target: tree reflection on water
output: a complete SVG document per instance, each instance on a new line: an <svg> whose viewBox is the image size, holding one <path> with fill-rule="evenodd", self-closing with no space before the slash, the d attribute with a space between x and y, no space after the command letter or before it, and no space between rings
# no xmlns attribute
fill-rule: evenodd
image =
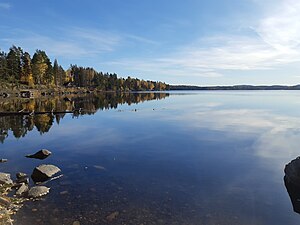
<svg viewBox="0 0 300 225"><path fill-rule="evenodd" d="M65 96L63 97L59 96L48 98L20 99L21 98L4 99L0 99L0 112L51 112L53 113L48 113L32 115L24 115L22 114L18 115L0 116L0 141L2 144L8 136L10 130L16 139L24 136L35 128L42 134L49 131L55 120L58 125L61 119L63 119L67 112L72 112L72 117L77 117L80 115L93 115L99 110L116 109L119 105L126 104L130 105L152 100L161 99L168 97L169 93L150 92L145 93L109 93L93 94L81 96Z"/></svg>

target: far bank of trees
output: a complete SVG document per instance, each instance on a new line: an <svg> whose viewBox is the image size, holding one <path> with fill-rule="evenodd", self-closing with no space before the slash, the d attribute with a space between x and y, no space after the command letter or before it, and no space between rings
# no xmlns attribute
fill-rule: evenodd
<svg viewBox="0 0 300 225"><path fill-rule="evenodd" d="M169 85L162 82L154 81L147 81L129 77L125 78L118 78L117 74L99 72L89 67L83 67L75 65L71 65L69 69L65 70L58 62L55 58L53 64L45 51L37 50L32 57L20 47L12 46L7 53L3 51L0 51L0 80L4 82L27 85L30 87L38 87L42 85L45 85L49 87L72 86L90 88L96 88L105 91L132 91L155 90L165 90L169 89Z"/></svg>

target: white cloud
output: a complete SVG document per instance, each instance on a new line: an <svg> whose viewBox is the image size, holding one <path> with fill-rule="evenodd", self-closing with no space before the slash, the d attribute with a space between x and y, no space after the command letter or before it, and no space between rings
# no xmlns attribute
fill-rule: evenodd
<svg viewBox="0 0 300 225"><path fill-rule="evenodd" d="M263 15L257 15L257 20L244 25L248 33L242 33L235 35L224 34L200 38L192 43L186 45L175 49L172 53L154 58L142 59L125 59L113 62L117 65L125 66L129 70L145 73L161 74L172 77L185 77L190 76L219 78L226 71L244 71L273 70L291 63L300 62L300 2L297 0L279 0L278 2L270 1L261 5L257 2L258 5L263 8Z"/></svg>
<svg viewBox="0 0 300 225"><path fill-rule="evenodd" d="M10 3L0 3L0 9L6 9L7 10L11 8L12 7Z"/></svg>
<svg viewBox="0 0 300 225"><path fill-rule="evenodd" d="M299 47L300 41L300 22L299 24L300 16L300 2L297 0L282 0L274 4L257 26L256 30L263 40L271 46L278 50L282 51L286 50L287 51Z"/></svg>

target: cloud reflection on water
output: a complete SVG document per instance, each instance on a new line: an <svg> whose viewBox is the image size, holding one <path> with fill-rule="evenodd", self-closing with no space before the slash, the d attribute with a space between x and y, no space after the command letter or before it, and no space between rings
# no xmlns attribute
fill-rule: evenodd
<svg viewBox="0 0 300 225"><path fill-rule="evenodd" d="M291 159L296 157L300 154L298 142L300 138L300 120L295 113L291 115L285 111L287 109L281 108L277 111L268 106L258 108L248 107L242 107L239 105L235 107L230 107L222 102L196 102L193 107L186 110L179 109L184 106L182 105L176 109L170 109L177 112L171 117L166 117L170 114L161 117L161 118L175 122L180 123L184 129L208 130L221 132L227 137L234 139L238 139L242 138L249 139L253 139L254 141L251 147L257 156L266 159L278 160L282 163L287 162Z"/></svg>

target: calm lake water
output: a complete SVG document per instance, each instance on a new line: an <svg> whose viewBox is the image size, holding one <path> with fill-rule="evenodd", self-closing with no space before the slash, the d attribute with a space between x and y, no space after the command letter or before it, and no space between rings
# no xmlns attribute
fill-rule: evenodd
<svg viewBox="0 0 300 225"><path fill-rule="evenodd" d="M0 110L11 111L23 109L39 111L50 111L54 108L60 111L83 108L81 112L70 114L1 117L0 122L1 141L0 146L0 158L7 158L9 162L0 164L0 171L14 174L20 171L30 174L35 166L43 163L56 165L61 168L64 176L45 184L51 188L49 195L39 201L27 202L14 218L16 224L24 225L45 224L71 224L75 221L79 221L81 225L98 224L119 224L146 225L150 224L207 225L292 225L300 223L300 215L294 212L283 180L285 164L300 155L300 91L223 91L195 92L186 92L152 93L117 95L90 96L60 99L24 100L0 100ZM46 148L54 152L50 157L42 161L24 158L26 154L33 153L42 148ZM107 216L114 212L115 217L109 222Z"/></svg>

